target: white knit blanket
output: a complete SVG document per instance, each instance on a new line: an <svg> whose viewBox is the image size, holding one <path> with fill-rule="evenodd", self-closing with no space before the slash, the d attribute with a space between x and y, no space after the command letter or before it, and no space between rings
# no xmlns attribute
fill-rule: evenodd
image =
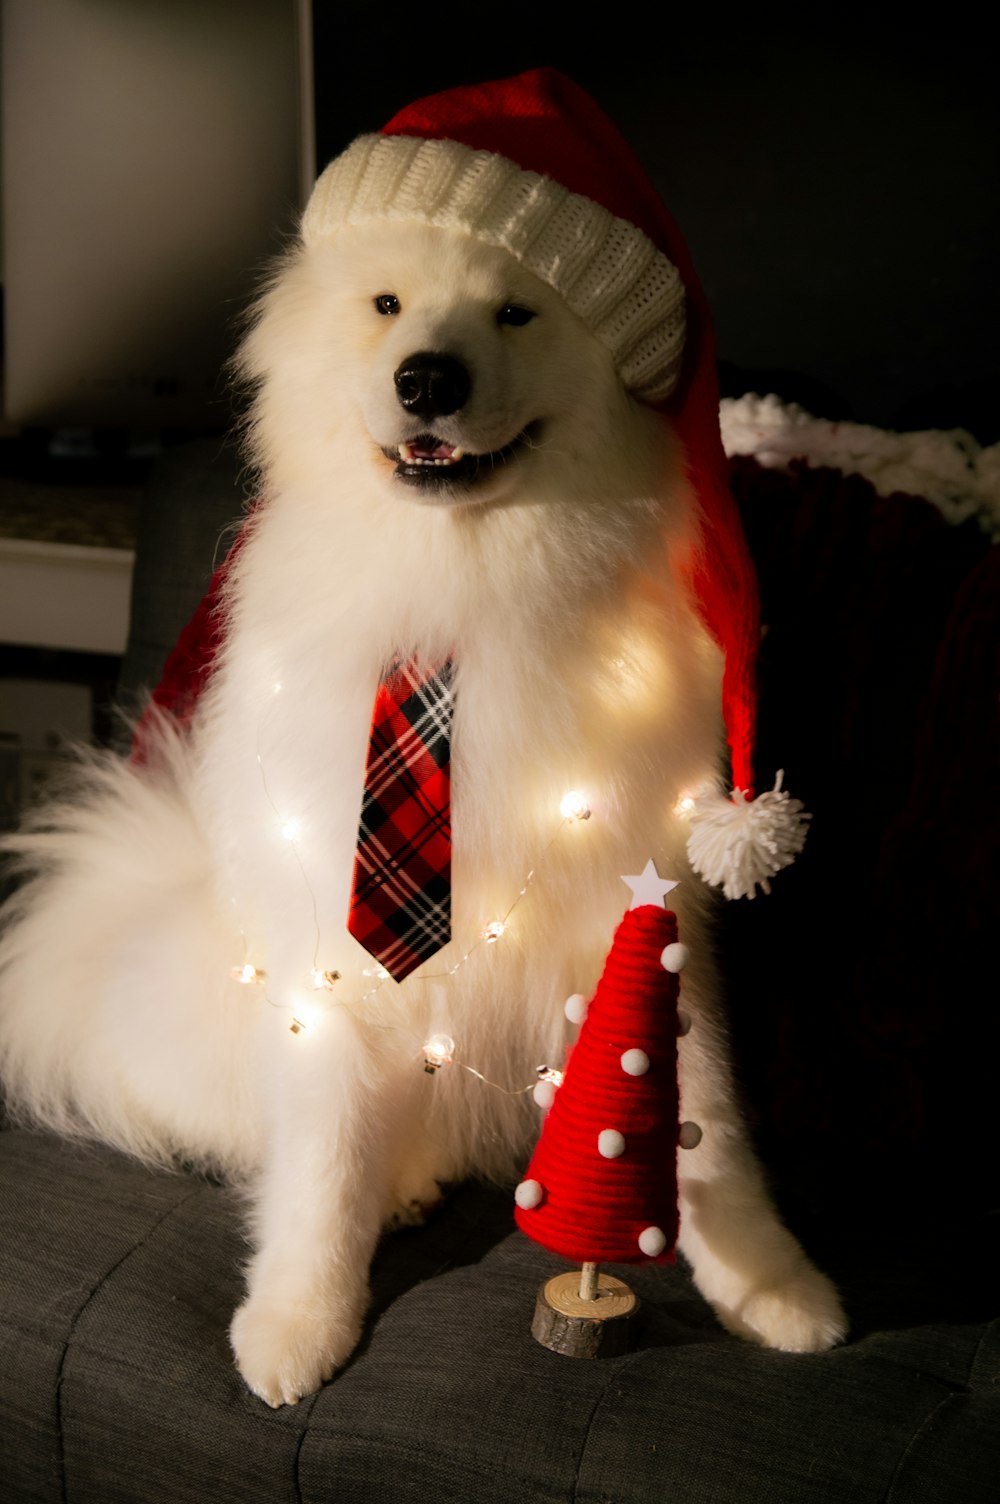
<svg viewBox="0 0 1000 1504"><path fill-rule="evenodd" d="M866 478L881 496L900 491L935 503L949 522L958 524L973 517L990 537L1000 542L1000 443L985 448L965 429L898 432L858 424L819 419L773 395L748 394L736 399L723 399L720 410L723 445L728 455L752 455L762 466L784 468L798 458L812 467L828 467Z"/></svg>

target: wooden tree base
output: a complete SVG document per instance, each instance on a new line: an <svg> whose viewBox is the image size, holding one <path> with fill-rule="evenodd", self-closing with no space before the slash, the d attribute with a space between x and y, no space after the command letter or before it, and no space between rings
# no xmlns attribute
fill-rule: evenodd
<svg viewBox="0 0 1000 1504"><path fill-rule="evenodd" d="M603 1273L597 1275L595 1297L587 1300L580 1295L581 1271L576 1270L552 1277L539 1289L531 1330L537 1341L551 1350L570 1356L587 1358L617 1356L627 1351L631 1336L631 1319L639 1309L639 1299L623 1281Z"/></svg>

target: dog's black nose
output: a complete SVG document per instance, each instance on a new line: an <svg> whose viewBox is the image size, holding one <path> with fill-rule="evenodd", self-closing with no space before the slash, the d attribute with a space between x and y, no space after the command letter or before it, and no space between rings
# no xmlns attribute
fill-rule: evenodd
<svg viewBox="0 0 1000 1504"><path fill-rule="evenodd" d="M398 400L406 411L417 415L426 421L453 413L462 408L468 399L471 388L471 377L465 365L450 355L432 352L417 352L404 360L396 370L394 378Z"/></svg>

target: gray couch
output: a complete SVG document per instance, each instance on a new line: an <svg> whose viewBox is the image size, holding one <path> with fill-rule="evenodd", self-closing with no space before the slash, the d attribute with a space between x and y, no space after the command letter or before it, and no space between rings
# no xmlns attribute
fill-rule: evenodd
<svg viewBox="0 0 1000 1504"><path fill-rule="evenodd" d="M202 1178L149 1172L114 1153L8 1127L0 1135L0 1504L283 1504L514 1504L859 1504L996 1504L1000 1497L1000 1189L990 1137L997 1038L994 939L1000 828L995 802L999 549L973 524L949 526L920 498L879 498L855 478L803 469L764 473L751 462L734 463L734 482L760 571L768 631L761 669L762 760L772 739L795 758L795 785L815 814L809 847L767 900L727 908L721 937L747 1110L787 1220L843 1290L853 1326L848 1342L828 1355L804 1356L758 1350L724 1333L682 1266L620 1269L643 1301L634 1343L625 1357L573 1360L538 1346L529 1331L537 1286L565 1265L516 1231L508 1189L461 1186L424 1227L386 1236L374 1263L374 1305L359 1352L328 1387L295 1407L272 1412L247 1392L234 1368L226 1337L245 1252L233 1193ZM212 441L167 451L143 507L131 641L121 680L122 702L136 704L207 583L220 541L244 502L234 457ZM764 975L745 958L778 952L787 964Z"/></svg>

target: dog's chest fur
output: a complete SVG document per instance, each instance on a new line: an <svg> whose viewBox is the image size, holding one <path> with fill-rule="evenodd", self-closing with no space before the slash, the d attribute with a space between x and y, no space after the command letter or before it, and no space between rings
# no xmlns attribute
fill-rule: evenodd
<svg viewBox="0 0 1000 1504"><path fill-rule="evenodd" d="M455 942L444 962L474 944L485 923L507 911L532 872L532 889L518 909L518 927L533 965L552 964L552 988L584 986L590 978L568 973L574 953L579 972L598 961L628 895L620 874L641 870L646 860L684 865L683 838L672 809L682 788L707 776L717 754L718 663L671 578L658 508L640 499L615 508L546 498L486 512L395 504L362 485L334 516L320 490L268 502L236 570L228 648L199 725L200 793L225 866L219 879L247 934L268 931L284 955L260 957L271 968L312 956L318 915L323 964L356 976L364 957L344 930L373 700L381 667L396 651L455 664L452 788ZM595 814L584 828L565 829L558 805L568 789L583 789Z"/></svg>

